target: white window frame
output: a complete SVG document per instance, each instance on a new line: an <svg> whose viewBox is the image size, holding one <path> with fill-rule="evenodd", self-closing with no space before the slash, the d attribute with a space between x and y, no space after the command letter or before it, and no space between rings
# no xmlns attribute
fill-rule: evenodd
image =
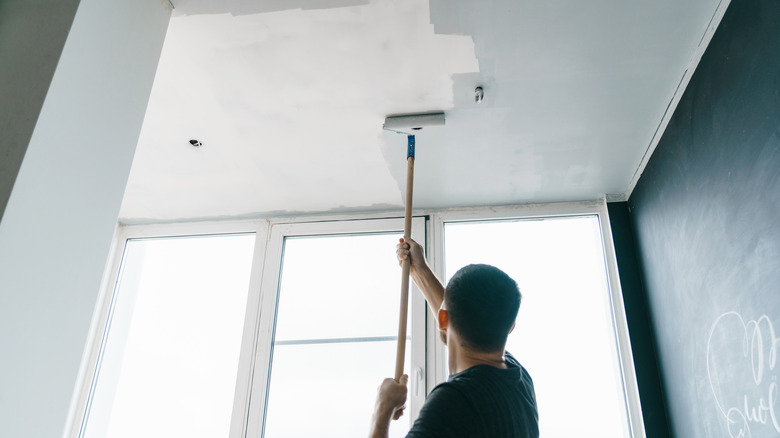
<svg viewBox="0 0 780 438"><path fill-rule="evenodd" d="M244 233L253 231L256 237L230 431L230 438L260 437L268 386L271 345L284 237L317 235L398 232L402 229L402 218L395 214L368 213L359 215L338 215L232 221L217 221L144 225L118 225L94 313L76 388L76 402L70 414L67 438L78 438L87 405L112 303L112 299L127 239ZM444 280L444 224L452 222L596 215L600 224L618 353L628 414L629 433L632 438L646 438L618 270L605 198L593 201L416 211L412 237L426 244L426 257L439 278ZM443 345L439 339L436 319L430 311L423 310L411 312L412 333L426 332L426 337L412 336L412 368L410 372L410 414L416 417L426 395L438 384L448 379L448 369ZM410 293L413 309L423 309L427 306L415 287ZM424 371L424 376L416 377L414 371L418 367ZM424 383L424 391L418 391L414 382Z"/></svg>
<svg viewBox="0 0 780 438"><path fill-rule="evenodd" d="M600 228L606 268L610 301L610 308L616 340L616 348L621 372L623 392L627 409L625 413L629 430L625 431L631 438L646 438L632 351L622 291L620 284L616 257L607 207L605 199L591 201L496 207L485 207L444 210L431 215L431 225L434 243L432 247L433 253L440 255L435 258L433 264L434 270L440 279L445 279L444 240L444 223L551 218L573 216L597 216ZM441 379L441 371L436 374Z"/></svg>
<svg viewBox="0 0 780 438"><path fill-rule="evenodd" d="M263 276L261 312L259 316L260 324L254 358L254 374L251 385L251 399L248 412L246 437L262 437L272 359L272 344L283 253L284 239L288 237L301 237L339 235L352 235L386 233L403 233L403 218L396 219L372 219L316 222L276 223L271 225L264 271L270 274ZM409 353L411 370L405 370L410 374L409 404L412 421L417 416L427 393L417 388L425 388L424 372L426 368L425 347L426 338L413 335L425 330L425 301L413 285L410 291L411 350ZM412 238L425 238L425 217L415 217L412 226ZM388 372L392 371L392 364L388 364ZM399 300L400 298L400 269L399 271ZM384 376L377 376L379 382Z"/></svg>
<svg viewBox="0 0 780 438"><path fill-rule="evenodd" d="M248 398L248 384L240 382L248 382L251 370L247 366L253 344L252 322L256 321L259 308L260 282L268 230L268 221L262 220L251 221L216 221L189 223L119 226L115 231L112 245L93 316L76 387L78 392L75 407L70 414L65 436L72 438L80 438L88 410L97 370L107 336L107 329L112 314L117 282L119 278L123 256L128 240L133 239L220 235L251 233L255 233L255 241L246 310L245 323L242 339L230 432L231 437L237 436L244 427L237 423L238 412Z"/></svg>

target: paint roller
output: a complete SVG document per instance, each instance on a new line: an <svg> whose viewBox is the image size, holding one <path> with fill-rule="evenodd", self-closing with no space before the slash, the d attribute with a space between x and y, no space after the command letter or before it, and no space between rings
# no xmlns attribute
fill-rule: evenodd
<svg viewBox="0 0 780 438"><path fill-rule="evenodd" d="M386 117L383 129L407 136L407 174L404 231L404 236L411 237L412 204L415 152L415 134L430 126L443 126L445 122L444 112L398 115ZM410 261L408 257L402 264L401 296L396 359L394 378L398 382L402 374L405 356L406 336L408 309L408 299L410 268Z"/></svg>

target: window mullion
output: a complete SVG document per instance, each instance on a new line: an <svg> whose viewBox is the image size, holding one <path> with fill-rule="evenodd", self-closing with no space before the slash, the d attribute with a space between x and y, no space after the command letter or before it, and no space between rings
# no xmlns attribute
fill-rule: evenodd
<svg viewBox="0 0 780 438"><path fill-rule="evenodd" d="M259 314L261 310L261 285L266 256L269 237L269 226L267 221L258 222L255 232L256 237L250 278L239 362L229 437L234 438L242 438L246 435L247 419L251 390L252 375L256 357L255 350L256 341L259 328Z"/></svg>
<svg viewBox="0 0 780 438"><path fill-rule="evenodd" d="M246 418L245 437L260 437L262 433L262 425L267 395L273 335L273 326L275 319L280 273L282 262L284 239L284 233L290 226L278 225L272 225L269 230L263 265L259 300L260 306L257 321L252 365Z"/></svg>

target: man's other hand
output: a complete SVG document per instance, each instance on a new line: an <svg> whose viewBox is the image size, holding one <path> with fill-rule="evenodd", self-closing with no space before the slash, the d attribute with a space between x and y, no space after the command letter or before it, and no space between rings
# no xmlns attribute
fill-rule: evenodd
<svg viewBox="0 0 780 438"><path fill-rule="evenodd" d="M396 420L402 416L403 412L406 407L408 375L403 374L398 382L391 378L384 379L378 390L376 406L379 415L383 414L386 415L391 414L392 419Z"/></svg>

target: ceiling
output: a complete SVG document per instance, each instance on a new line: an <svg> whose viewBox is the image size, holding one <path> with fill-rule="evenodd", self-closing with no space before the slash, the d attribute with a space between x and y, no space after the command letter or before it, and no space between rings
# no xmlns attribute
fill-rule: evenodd
<svg viewBox="0 0 780 438"><path fill-rule="evenodd" d="M693 61L719 0L594 1L562 0L274 0L258 1L172 0L174 9L120 214L123 223L303 215L327 212L371 212L403 209L406 138L381 129L386 115L442 110L446 115L446 127L425 129L417 138L414 195L416 209L595 199L605 195L626 195L680 82ZM474 101L474 88L482 85L486 98L479 104ZM190 138L203 142L199 148L189 145Z"/></svg>

